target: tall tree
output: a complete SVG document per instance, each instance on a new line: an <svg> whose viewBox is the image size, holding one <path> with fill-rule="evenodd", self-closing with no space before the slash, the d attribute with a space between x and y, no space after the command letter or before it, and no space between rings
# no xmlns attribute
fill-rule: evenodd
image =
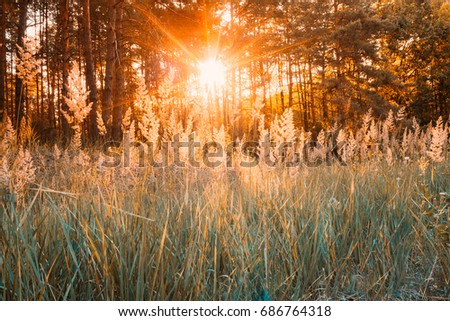
<svg viewBox="0 0 450 321"><path fill-rule="evenodd" d="M60 19L61 25L60 29L61 35L61 56L62 62L61 66L62 78L62 96L67 98L68 94L69 64L70 57L69 46L69 0L60 0L60 5L59 9L60 13ZM62 123L63 137L67 137L69 130L69 125L65 117L61 117ZM64 112L68 113L68 107L64 99L62 99L62 105L61 107Z"/></svg>
<svg viewBox="0 0 450 321"><path fill-rule="evenodd" d="M25 93L23 80L16 74L15 85L15 107L14 124L18 129L24 115L24 107L25 109L24 101L24 97ZM27 25L27 12L28 8L29 0L19 0L19 17L17 33L17 46L22 47L24 46L24 39L26 31ZM17 54L17 58L20 59L20 53L16 50Z"/></svg>
<svg viewBox="0 0 450 321"><path fill-rule="evenodd" d="M108 134L112 133L111 132L111 118L113 107L113 94L114 84L115 70L116 48L116 34L115 36L116 28L116 7L113 1L107 1L107 28L106 32L107 36L107 49L106 60L105 79L105 83L104 90L102 96L102 106L103 120Z"/></svg>
<svg viewBox="0 0 450 321"><path fill-rule="evenodd" d="M125 84L124 61L123 62L124 54L124 49L123 22L123 3L119 2L116 6L116 49L115 70L114 93L114 103L112 119L112 127L113 139L117 141L121 140L122 136L122 122L124 106Z"/></svg>
<svg viewBox="0 0 450 321"><path fill-rule="evenodd" d="M91 25L90 6L90 0L83 0L83 15L84 53L86 65L86 81L87 87L89 91L89 101L92 105L91 111L89 115L89 136L92 143L98 138L97 120L98 100L98 94L97 89L95 67L93 58L92 47Z"/></svg>
<svg viewBox="0 0 450 321"><path fill-rule="evenodd" d="M6 0L0 0L0 121L1 121L6 110L6 99L5 95L6 81L6 39L5 35L6 31Z"/></svg>

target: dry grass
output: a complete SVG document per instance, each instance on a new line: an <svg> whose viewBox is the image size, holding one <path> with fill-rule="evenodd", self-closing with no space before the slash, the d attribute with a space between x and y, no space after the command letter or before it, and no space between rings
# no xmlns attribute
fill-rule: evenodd
<svg viewBox="0 0 450 321"><path fill-rule="evenodd" d="M0 300L294 300L447 300L450 295L449 196L450 186L448 161L438 165L431 165L423 174L414 160L406 165L400 160L389 166L384 161L303 168L294 171L280 168L269 170L254 168L238 172L202 169L119 169L100 173L95 166L80 166L66 161L51 160L38 164L37 175L40 185L30 185L19 200L7 190L1 190L0 203Z"/></svg>

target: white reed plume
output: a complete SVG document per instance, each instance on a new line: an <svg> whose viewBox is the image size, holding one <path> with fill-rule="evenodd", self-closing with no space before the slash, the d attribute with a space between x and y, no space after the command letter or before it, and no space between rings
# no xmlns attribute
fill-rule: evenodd
<svg viewBox="0 0 450 321"><path fill-rule="evenodd" d="M81 140L82 124L91 111L92 103L86 103L90 92L86 90L86 87L80 74L80 70L78 64L75 62L70 73L68 81L68 97L63 97L68 107L68 112L63 111L63 114L67 121L74 130L74 136L72 140L72 148L78 151L81 147Z"/></svg>
<svg viewBox="0 0 450 321"><path fill-rule="evenodd" d="M9 189L12 174L10 170L9 165L8 159L5 154L1 159L0 170L0 189Z"/></svg>
<svg viewBox="0 0 450 321"><path fill-rule="evenodd" d="M137 110L142 116L138 124L138 128L140 129L142 135L148 142L157 143L159 136L159 132L160 122L158 118L154 112L152 108L153 104L152 100L147 91L144 79L140 78L138 80L138 88L136 97L135 106Z"/></svg>
<svg viewBox="0 0 450 321"><path fill-rule="evenodd" d="M21 198L23 192L27 184L34 182L35 178L35 173L36 169L31 155L28 150L24 150L21 146L19 152L13 165L12 170L13 173L12 178L12 186L17 196Z"/></svg>
<svg viewBox="0 0 450 321"><path fill-rule="evenodd" d="M17 53L15 59L16 71L16 75L23 80L24 84L27 85L33 84L36 76L39 72L39 67L43 59L38 59L36 56L40 49L40 47L37 43L37 40L33 38L24 38L23 41L24 44L23 47L17 45Z"/></svg>
<svg viewBox="0 0 450 321"><path fill-rule="evenodd" d="M96 117L98 131L101 136L105 136L107 132L106 127L104 123L102 115L101 110L97 110Z"/></svg>
<svg viewBox="0 0 450 321"><path fill-rule="evenodd" d="M17 134L13 126L10 118L6 117L5 131L1 145L2 145L8 149L9 148L16 145L17 139Z"/></svg>
<svg viewBox="0 0 450 321"><path fill-rule="evenodd" d="M428 154L431 160L437 163L443 162L445 160L444 153L444 147L447 141L447 130L444 126L442 116L437 120L436 126L432 130L432 135L430 147Z"/></svg>

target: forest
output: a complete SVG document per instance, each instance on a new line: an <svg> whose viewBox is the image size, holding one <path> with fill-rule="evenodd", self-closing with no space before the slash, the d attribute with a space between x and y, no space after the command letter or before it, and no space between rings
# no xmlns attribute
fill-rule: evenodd
<svg viewBox="0 0 450 321"><path fill-rule="evenodd" d="M450 2L446 0L109 0L0 0L0 300L427 300L448 300L450 296Z"/></svg>
<svg viewBox="0 0 450 321"><path fill-rule="evenodd" d="M268 122L287 108L292 108L296 125L316 133L337 123L350 125L371 108L377 116L387 114L387 110L405 107L409 117L416 117L421 126L449 113L450 3L441 1L181 1L32 1L28 0L14 1L3 0L1 8L0 43L1 72L0 77L0 115L7 114L16 128L25 119L43 142L70 135L70 128L63 114L69 108L64 98L68 95L69 75L74 62L79 65L89 93L88 102L93 105L85 120L83 130L92 143L98 139L97 113L101 114L107 137L120 140L122 136L122 121L128 110L133 121L141 117L135 105L138 79L142 79L150 96L174 101L170 105L178 112L191 108L188 99L204 99L205 88L198 81L202 62L210 60L220 62L224 67L220 88L210 97L211 112L226 125L234 128L234 138L248 133L252 107L260 97L264 105L263 112Z"/></svg>

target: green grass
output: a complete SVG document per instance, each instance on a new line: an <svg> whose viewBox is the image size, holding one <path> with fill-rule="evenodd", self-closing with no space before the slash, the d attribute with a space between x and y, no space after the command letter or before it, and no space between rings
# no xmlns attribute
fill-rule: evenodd
<svg viewBox="0 0 450 321"><path fill-rule="evenodd" d="M262 171L257 168L234 173L202 169L118 170L111 173L98 173L95 168L82 168L75 165L58 163L38 170L41 186L31 186L21 202L12 194L3 190L0 199L0 300L262 300L446 300L450 298L450 273L449 206L450 177L448 163L431 166L423 176L417 164L387 166L380 162L342 167L337 165L314 168L302 168L297 172L281 169Z"/></svg>

